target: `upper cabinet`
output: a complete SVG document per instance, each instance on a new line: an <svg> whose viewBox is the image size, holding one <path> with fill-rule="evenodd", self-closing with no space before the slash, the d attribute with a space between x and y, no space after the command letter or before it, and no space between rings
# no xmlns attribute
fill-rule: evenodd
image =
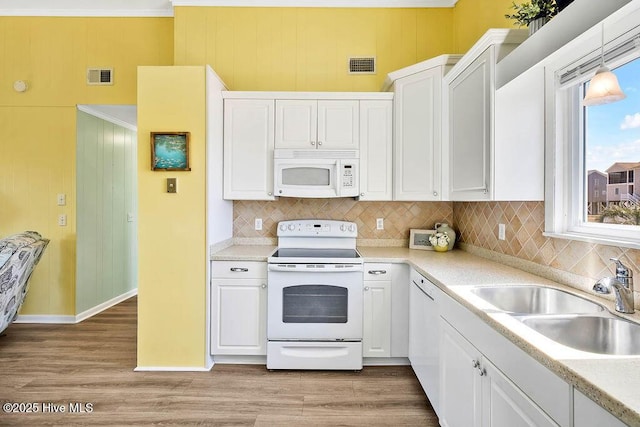
<svg viewBox="0 0 640 427"><path fill-rule="evenodd" d="M276 104L275 146L279 148L358 149L359 145L359 100L321 100L299 99L277 99Z"/></svg>
<svg viewBox="0 0 640 427"><path fill-rule="evenodd" d="M224 198L228 200L274 200L273 191L273 160L274 138L274 99L224 99L224 166Z"/></svg>
<svg viewBox="0 0 640 427"><path fill-rule="evenodd" d="M442 87L443 77L458 60L461 56L443 55L390 73L389 74L382 89L394 91L394 200L425 201L442 200L442 150L441 138L442 134Z"/></svg>
<svg viewBox="0 0 640 427"><path fill-rule="evenodd" d="M371 201L392 200L392 117L393 113L392 98L383 100L360 100L360 200Z"/></svg>
<svg viewBox="0 0 640 427"><path fill-rule="evenodd" d="M223 92L224 104L224 198L234 200L275 200L273 193L273 153L275 148L338 150L360 150L360 200L391 200L392 112L393 93L363 92L352 93L342 92Z"/></svg>
<svg viewBox="0 0 640 427"><path fill-rule="evenodd" d="M496 95L495 84L496 64L526 38L527 32L523 30L500 30L488 31L452 69L444 78L446 91L443 107L446 116L445 120L443 162L448 171L443 173L444 189L448 189L448 199L455 201L496 200L539 200L539 194L529 194L522 188L515 188L515 191L503 191L502 185L512 186L520 181L526 181L530 177L519 174L521 161L532 161L520 148L520 140L511 139L508 152L502 150L502 141L511 138L513 131L504 132L499 142L496 138ZM517 167L513 169L516 175L505 178L495 173L500 166L514 162ZM514 112L514 117L505 116L507 120L529 120L518 112ZM509 111L512 99L504 97L502 111ZM541 150L544 145L544 140L540 139L535 146ZM544 170L543 165L530 165L533 170L539 166L540 174ZM538 96L544 96L543 90Z"/></svg>

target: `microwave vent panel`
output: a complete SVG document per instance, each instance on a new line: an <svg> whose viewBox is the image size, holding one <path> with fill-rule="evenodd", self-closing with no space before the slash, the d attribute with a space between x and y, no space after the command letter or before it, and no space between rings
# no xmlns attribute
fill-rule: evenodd
<svg viewBox="0 0 640 427"><path fill-rule="evenodd" d="M350 57L348 67L349 65L349 74L376 74L376 57L360 57Z"/></svg>
<svg viewBox="0 0 640 427"><path fill-rule="evenodd" d="M113 68L87 68L87 85L113 85Z"/></svg>

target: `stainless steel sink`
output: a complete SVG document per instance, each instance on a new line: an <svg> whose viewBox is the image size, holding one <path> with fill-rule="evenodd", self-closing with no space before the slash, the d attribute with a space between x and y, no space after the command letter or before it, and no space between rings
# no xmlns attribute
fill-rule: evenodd
<svg viewBox="0 0 640 427"><path fill-rule="evenodd" d="M584 314L604 312L605 308L601 305L576 295L553 288L533 285L527 286L490 286L476 287L469 291L501 310L513 314Z"/></svg>
<svg viewBox="0 0 640 427"><path fill-rule="evenodd" d="M611 355L640 355L640 325L615 317L606 317L582 315L578 316L550 317L529 317L520 319L524 324L545 336L563 345L587 352Z"/></svg>

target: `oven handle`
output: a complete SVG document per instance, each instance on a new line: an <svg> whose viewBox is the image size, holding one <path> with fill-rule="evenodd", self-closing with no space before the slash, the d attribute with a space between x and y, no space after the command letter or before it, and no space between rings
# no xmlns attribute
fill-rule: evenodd
<svg viewBox="0 0 640 427"><path fill-rule="evenodd" d="M269 271L280 272L295 272L332 273L339 273L362 272L363 270L362 265L356 264L340 264L336 265L332 264L321 264L323 267L316 267L312 264L269 264L268 267Z"/></svg>

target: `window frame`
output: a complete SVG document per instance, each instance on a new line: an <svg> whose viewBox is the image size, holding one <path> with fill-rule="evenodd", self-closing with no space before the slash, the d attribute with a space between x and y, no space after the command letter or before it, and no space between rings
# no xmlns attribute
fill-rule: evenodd
<svg viewBox="0 0 640 427"><path fill-rule="evenodd" d="M608 245L640 249L640 226L596 223L585 222L586 205L585 198L588 188L588 177L585 169L584 120L589 109L581 106L584 83L590 79L593 72L572 79L570 83L560 83L560 75L565 72L600 55L602 27L598 26L592 29L573 46L573 55L565 55L563 60L548 65L545 70L546 93L545 166L545 230L543 235L549 237L576 240ZM605 45L605 56L610 45L619 44L627 40L635 39L640 36L640 25L619 32L613 41ZM607 60L607 65L612 69L634 60L640 60L640 48L611 60ZM611 24L604 31L611 31Z"/></svg>

